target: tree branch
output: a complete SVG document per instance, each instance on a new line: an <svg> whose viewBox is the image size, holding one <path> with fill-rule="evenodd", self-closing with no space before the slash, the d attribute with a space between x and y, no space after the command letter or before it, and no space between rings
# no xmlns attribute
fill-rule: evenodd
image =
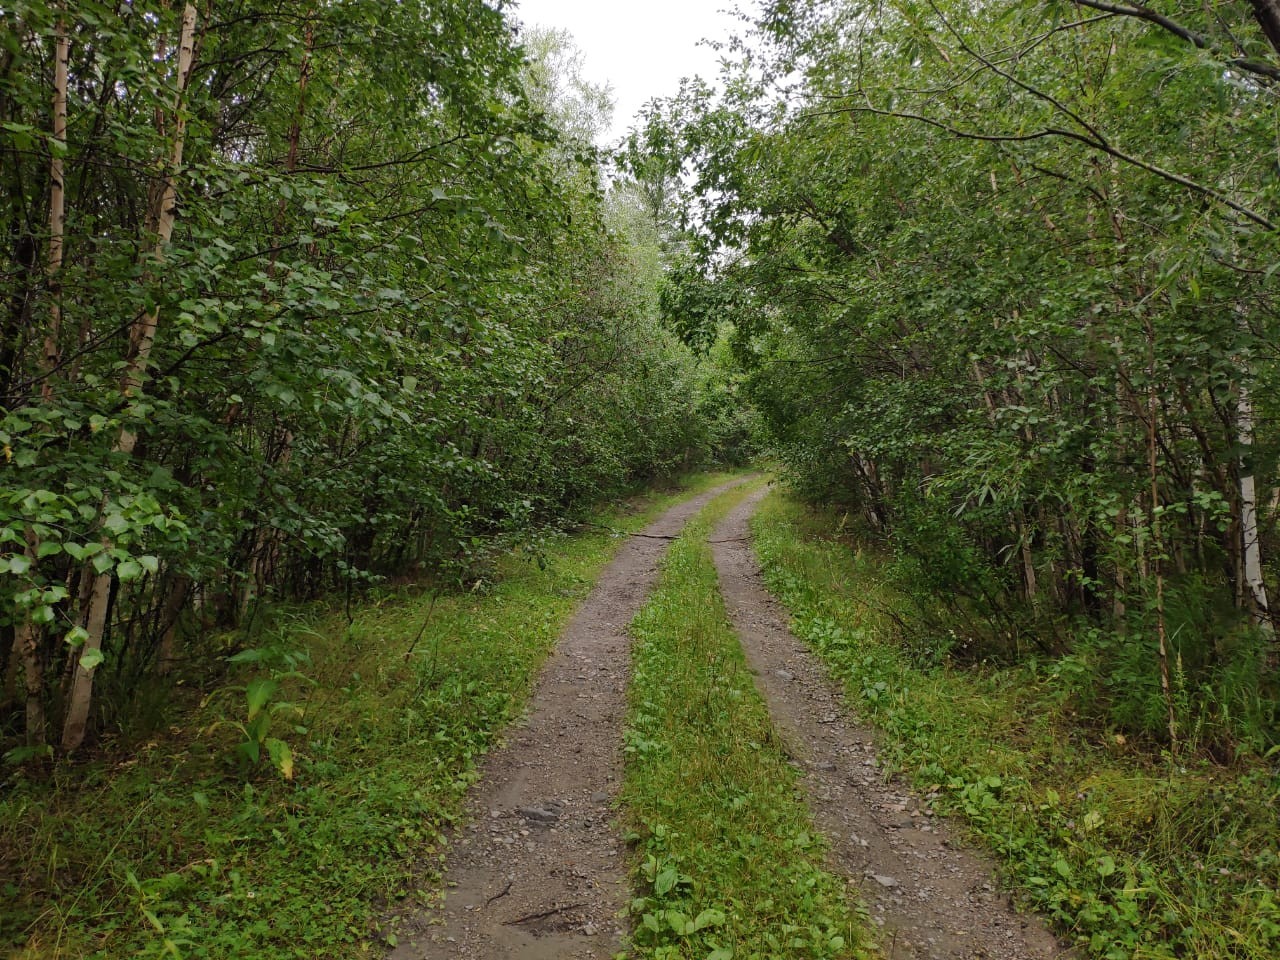
<svg viewBox="0 0 1280 960"><path fill-rule="evenodd" d="M1075 130L1050 127L1026 135L991 135L967 134L944 123L918 115L868 109L891 117L897 115L925 122L958 136L974 139L1002 142L1028 141L1053 136L1057 136L1073 140L1221 203L1252 222L1270 231L1279 229L1276 224L1264 215L1240 203L1221 191L1128 153L1113 145L1104 134L1056 97L1020 79L997 65L972 47L946 17L932 0L928 0L929 5L944 26L965 53L1003 79L1050 106L1081 129ZM1093 3L1102 0L1076 0L1080 2Z"/></svg>
<svg viewBox="0 0 1280 960"><path fill-rule="evenodd" d="M960 138L996 143L1025 142L1055 137L1067 139L1077 142L1221 203L1252 222L1270 231L1280 231L1280 226L1262 214L1234 200L1222 192L1121 150L1105 139L1062 128L1050 127L1024 134L992 134L959 129L937 119L910 112L882 109L869 104L865 106L847 106L836 110L815 112L809 115L829 115L840 112L853 113L864 113L919 122Z"/></svg>
<svg viewBox="0 0 1280 960"><path fill-rule="evenodd" d="M1110 14L1143 20L1159 27L1200 49L1219 57L1226 65L1272 80L1280 80L1280 68L1260 61L1227 55L1221 46L1207 37L1180 24L1168 17L1145 6L1110 3L1103 0L1072 0L1078 5ZM1261 24L1263 15L1256 11L1260 4L1259 0L1251 0ZM1264 30L1268 29L1263 22Z"/></svg>
<svg viewBox="0 0 1280 960"><path fill-rule="evenodd" d="M1280 4L1275 0L1250 0L1250 4L1253 8L1255 17L1275 51L1280 52Z"/></svg>

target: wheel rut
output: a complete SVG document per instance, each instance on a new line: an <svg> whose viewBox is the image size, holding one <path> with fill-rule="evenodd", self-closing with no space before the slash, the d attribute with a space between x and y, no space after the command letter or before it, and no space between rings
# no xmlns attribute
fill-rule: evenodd
<svg viewBox="0 0 1280 960"><path fill-rule="evenodd" d="M624 845L612 825L612 805L622 777L622 737L630 656L627 629L656 581L659 560L686 522L715 496L745 481L735 480L680 503L622 545L564 631L538 678L525 719L509 728L505 744L485 757L480 780L467 801L464 824L452 837L445 864L446 892L440 908L401 920L390 960L530 960L610 957L622 948L625 932L620 914L629 899Z"/></svg>
<svg viewBox="0 0 1280 960"><path fill-rule="evenodd" d="M727 608L780 738L798 767L816 826L831 843L831 867L857 885L874 921L881 927L880 946L887 960L1039 960L1067 956L1039 917L1018 913L998 890L992 865L962 846L933 812L928 801L895 784L886 784L880 771L873 732L850 717L839 688L812 650L790 634L788 614L766 590L750 540L748 521L767 489L763 488L744 499L709 537Z"/></svg>

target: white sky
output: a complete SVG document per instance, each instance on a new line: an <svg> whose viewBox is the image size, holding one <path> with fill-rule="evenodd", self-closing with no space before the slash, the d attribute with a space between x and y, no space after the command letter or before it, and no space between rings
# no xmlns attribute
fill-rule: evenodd
<svg viewBox="0 0 1280 960"><path fill-rule="evenodd" d="M726 40L733 32L742 32L740 23L724 11L737 6L737 0L516 0L515 17L525 24L567 29L584 55L584 77L595 84L609 84L615 103L613 125L604 138L606 144L621 138L632 124L636 112L651 98L675 94L681 77L699 75L713 83L718 75L718 53L698 44L700 39Z"/></svg>

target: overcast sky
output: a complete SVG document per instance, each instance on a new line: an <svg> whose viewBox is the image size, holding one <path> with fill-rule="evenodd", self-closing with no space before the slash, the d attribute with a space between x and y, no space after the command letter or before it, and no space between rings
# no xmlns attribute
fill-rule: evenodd
<svg viewBox="0 0 1280 960"><path fill-rule="evenodd" d="M722 40L741 28L725 10L738 4L733 0L518 0L514 15L525 24L568 29L584 54L584 75L590 81L611 86L615 104L613 126L606 138L607 143L621 137L632 124L635 113L650 99L675 93L682 77L696 74L713 81L718 73L718 54L697 42L704 38Z"/></svg>

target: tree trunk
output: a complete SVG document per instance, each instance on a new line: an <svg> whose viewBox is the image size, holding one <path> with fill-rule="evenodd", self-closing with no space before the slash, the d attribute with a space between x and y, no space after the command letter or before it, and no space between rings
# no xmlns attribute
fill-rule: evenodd
<svg viewBox="0 0 1280 960"><path fill-rule="evenodd" d="M40 653L41 628L33 621L30 606L24 611L16 633L15 643L23 664L24 674L26 742L31 746L40 746L46 743L46 722L44 708L44 673ZM37 561L37 538L28 526L26 537L25 554L33 569Z"/></svg>
<svg viewBox="0 0 1280 960"><path fill-rule="evenodd" d="M188 2L183 12L177 69L171 156L162 160L159 189L154 192L148 220L155 225L154 260L161 261L172 236L176 214L176 179L182 164L186 122L183 104L193 61L196 9ZM95 669L82 667L77 656L62 733L62 749L70 754L84 741L91 704ZM145 311L134 323L130 333L130 350L121 383L121 395L127 399L134 396L141 387L155 338L158 321L158 306ZM111 590L112 572L95 575L88 600L85 626L88 636L79 655L100 649L105 630ZM123 427L115 445L115 452L129 457L137 444L137 435L131 428Z"/></svg>
<svg viewBox="0 0 1280 960"><path fill-rule="evenodd" d="M176 648L178 629L181 613L190 592L191 584L190 578L181 574L174 574L160 616L161 638L157 658L157 673L162 676L168 675L177 661Z"/></svg>
<svg viewBox="0 0 1280 960"><path fill-rule="evenodd" d="M1026 516L1023 507L1019 505L1014 512L1010 525L1010 531L1018 546L1024 590L1024 598L1034 605L1038 595L1038 585ZM977 384L983 396L989 422L995 430L998 424L997 406L991 392L987 389L986 380L978 363L975 359L971 365Z"/></svg>
<svg viewBox="0 0 1280 960"><path fill-rule="evenodd" d="M1276 0L1250 0L1255 17L1275 51L1280 52L1280 2Z"/></svg>
<svg viewBox="0 0 1280 960"><path fill-rule="evenodd" d="M69 40L65 19L60 15L56 23L51 133L54 144L50 160L49 240L46 270L48 292L50 300L48 325L45 331L41 361L41 397L44 404L51 403L53 378L60 359L61 299L61 284L65 231L65 177L63 152L66 143ZM47 735L44 702L44 668L40 653L43 630L34 620L29 607L24 612L15 637L15 644L23 663L26 706L25 715L27 745L44 745ZM25 554L34 575L38 571L40 541L33 527L28 525L25 532Z"/></svg>
<svg viewBox="0 0 1280 960"><path fill-rule="evenodd" d="M1273 628L1263 573L1256 505L1256 484L1252 466L1253 420L1252 405L1248 387L1242 383L1239 388L1237 400L1237 437L1240 448L1240 510L1239 519L1243 565L1243 579L1252 614L1260 627L1270 632Z"/></svg>
<svg viewBox="0 0 1280 960"><path fill-rule="evenodd" d="M69 41L65 20L59 18L56 38L54 87L52 109L52 138L54 143L61 145L53 148L50 161L50 231L47 268L48 290L50 300L49 321L44 340L42 398L47 404L52 398L52 381L60 359L60 335L62 322L61 299L61 272L64 256L65 222L65 178L63 152L67 137L67 104Z"/></svg>
<svg viewBox="0 0 1280 960"><path fill-rule="evenodd" d="M1155 333L1149 313L1145 318L1149 354L1147 407L1147 440L1149 492L1149 514L1148 519L1152 551L1151 566L1154 577L1158 664L1162 691L1167 713L1167 724L1171 746L1176 749L1178 742L1177 722L1171 682L1170 664L1164 596L1163 554L1158 464L1157 419L1159 407L1157 403Z"/></svg>

